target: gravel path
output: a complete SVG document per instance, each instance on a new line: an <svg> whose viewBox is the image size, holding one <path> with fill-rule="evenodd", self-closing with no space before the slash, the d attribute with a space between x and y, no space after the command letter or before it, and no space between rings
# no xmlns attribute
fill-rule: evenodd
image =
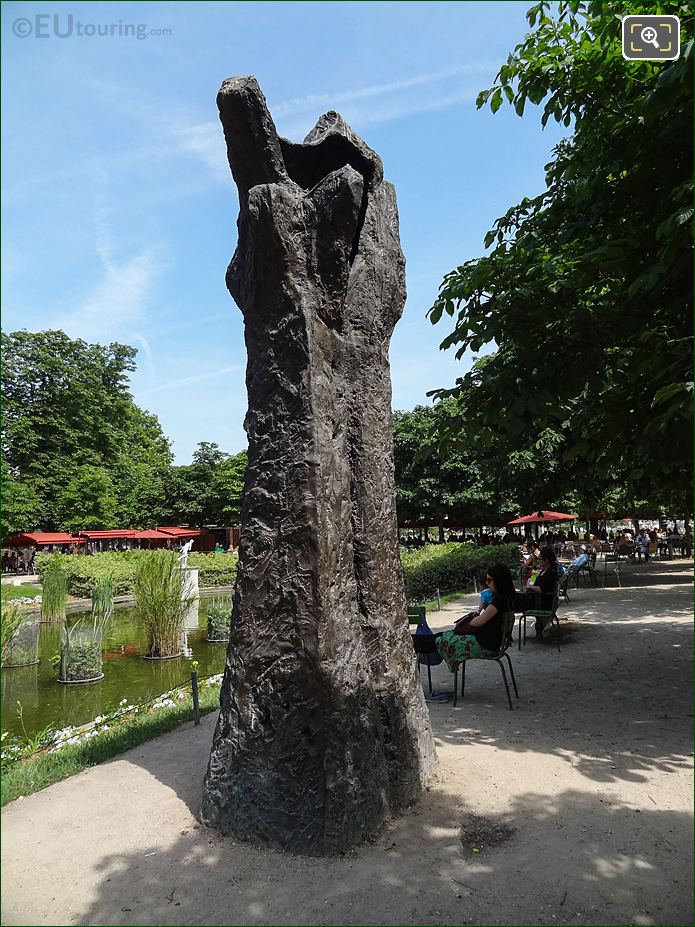
<svg viewBox="0 0 695 927"><path fill-rule="evenodd" d="M551 641L531 639L521 651L511 650L521 697L509 712L497 664L477 662L468 667L465 701L429 702L440 761L436 778L421 802L371 843L334 859L302 859L241 845L197 824L196 817L215 718L209 715L197 729L189 725L28 798L14 802L3 811L2 872L3 923L8 925L427 924L690 924L692 920L692 562L678 561L641 571L630 588L581 589L563 609L563 647L559 655ZM432 627L447 627L472 599L430 615ZM452 690L452 677L442 665L433 671L434 694Z"/></svg>

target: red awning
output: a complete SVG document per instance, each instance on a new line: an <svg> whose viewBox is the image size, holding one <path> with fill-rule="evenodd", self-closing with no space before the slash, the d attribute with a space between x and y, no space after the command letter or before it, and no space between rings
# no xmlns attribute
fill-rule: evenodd
<svg viewBox="0 0 695 927"><path fill-rule="evenodd" d="M11 547L18 546L37 546L79 544L86 542L82 539L65 532L31 532L18 534L4 540L2 545Z"/></svg>
<svg viewBox="0 0 695 927"><path fill-rule="evenodd" d="M157 530L164 533L170 537L193 537L202 536L208 534L207 530L203 529L180 527L165 527L157 526Z"/></svg>
<svg viewBox="0 0 695 927"><path fill-rule="evenodd" d="M134 532L134 538L136 539L172 541L172 536L164 533L156 529L149 529L147 530L142 530Z"/></svg>
<svg viewBox="0 0 695 927"><path fill-rule="evenodd" d="M569 521L577 519L577 515L556 512L543 510L539 511L513 520L507 523L507 527L529 524L537 524L551 522Z"/></svg>
<svg viewBox="0 0 695 927"><path fill-rule="evenodd" d="M97 530L81 531L80 536L89 540L120 539L131 538L135 537L137 533L135 529L114 529L110 530Z"/></svg>

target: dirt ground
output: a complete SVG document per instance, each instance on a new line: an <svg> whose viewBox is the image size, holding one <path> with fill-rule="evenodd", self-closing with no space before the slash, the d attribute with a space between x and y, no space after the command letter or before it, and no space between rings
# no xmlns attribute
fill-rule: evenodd
<svg viewBox="0 0 695 927"><path fill-rule="evenodd" d="M559 655L551 640L529 639L524 648L511 650L521 697L509 712L497 664L477 661L468 667L465 701L429 702L439 757L437 776L419 804L388 826L378 839L335 859L305 859L245 846L198 825L196 817L215 718L209 715L197 729L190 725L8 807L2 813L2 894L4 925L440 924L690 924L692 920L692 560L632 568L625 588L582 588L563 609L563 646ZM434 615L431 627L445 627L473 601L469 598ZM442 664L433 671L434 694L452 690L453 679Z"/></svg>

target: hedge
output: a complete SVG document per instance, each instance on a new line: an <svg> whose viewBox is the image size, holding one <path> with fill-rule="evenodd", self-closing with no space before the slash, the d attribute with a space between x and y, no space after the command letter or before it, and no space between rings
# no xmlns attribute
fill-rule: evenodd
<svg viewBox="0 0 695 927"><path fill-rule="evenodd" d="M490 566L496 563L507 564L515 578L521 562L517 544L493 546L478 548L472 544L450 543L442 545L428 545L419 549L401 552L405 583L406 596L409 601L423 601L434 596L438 588L441 594L462 590L471 584L474 576L481 580ZM111 575L114 596L131 595L136 562L146 551L132 550L128 551L100 553L91 556L38 554L36 560L38 573L41 578L50 558L55 557L61 569L66 573L69 593L80 598L89 598L97 582L105 576ZM230 585L236 580L237 555L221 553L190 553L188 560L189 565L200 569L199 582L201 588Z"/></svg>
<svg viewBox="0 0 695 927"><path fill-rule="evenodd" d="M499 562L509 567L515 580L519 569L521 559L517 543L478 548L471 544L453 542L441 545L429 545L410 551L402 551L401 556L404 572L405 588L408 601L424 601L433 597L438 589L441 594L462 590L472 583L473 577L482 580L489 567Z"/></svg>
<svg viewBox="0 0 695 927"><path fill-rule="evenodd" d="M132 595L136 563L148 551L136 550L99 553L89 556L85 555L37 554L36 567L38 575L41 579L49 561L54 558L67 577L68 591L71 595L81 598L89 598L98 581L106 576L111 576L114 596ZM235 554L214 553L206 554L193 552L188 555L188 565L199 569L199 587L234 585L236 573L237 558Z"/></svg>

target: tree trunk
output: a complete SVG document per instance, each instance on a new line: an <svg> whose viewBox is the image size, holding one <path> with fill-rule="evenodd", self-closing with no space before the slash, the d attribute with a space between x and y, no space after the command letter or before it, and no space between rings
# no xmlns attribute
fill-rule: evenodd
<svg viewBox="0 0 695 927"><path fill-rule="evenodd" d="M383 181L381 161L334 112L323 117L301 146L279 139L255 79L239 78L224 82L218 100L232 172L240 193L239 242L227 275L229 289L244 314L247 365L249 459L244 496L239 564L220 713L204 787L202 820L239 838L310 854L333 853L360 841L418 797L436 761L428 715L417 675L407 620L396 522L388 345L406 296L394 188Z"/></svg>

